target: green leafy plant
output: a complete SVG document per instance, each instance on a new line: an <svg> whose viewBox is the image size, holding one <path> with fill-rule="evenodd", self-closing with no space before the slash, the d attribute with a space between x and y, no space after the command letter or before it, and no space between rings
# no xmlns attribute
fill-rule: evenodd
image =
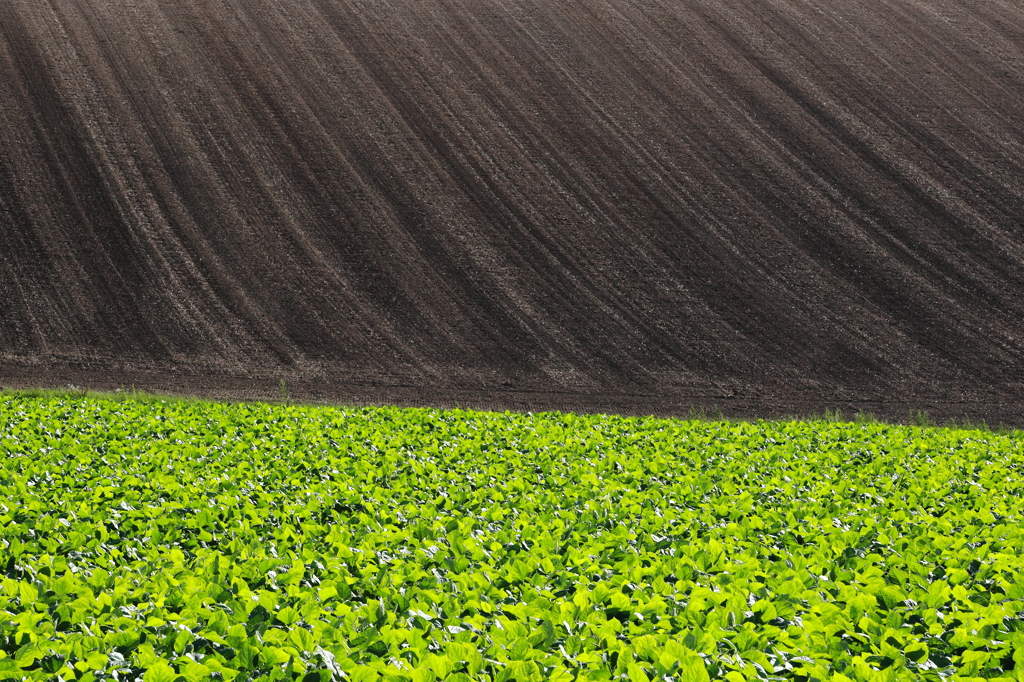
<svg viewBox="0 0 1024 682"><path fill-rule="evenodd" d="M88 395L4 395L0 405L0 679L278 680L630 680L956 680L1024 678L1024 534L1021 526L1022 440L1019 434L833 421L733 423L564 414L524 414L385 408L362 409L102 398Z"/></svg>

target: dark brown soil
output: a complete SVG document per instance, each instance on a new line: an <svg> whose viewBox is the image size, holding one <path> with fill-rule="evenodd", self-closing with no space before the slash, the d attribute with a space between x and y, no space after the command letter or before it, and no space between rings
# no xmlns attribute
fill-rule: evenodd
<svg viewBox="0 0 1024 682"><path fill-rule="evenodd" d="M686 414L693 405L749 416L867 410L893 419L926 409L936 418L961 417L1024 425L1024 3L1012 0L127 0L0 0L0 385L141 389L245 398L277 396L282 379L296 399Z"/></svg>

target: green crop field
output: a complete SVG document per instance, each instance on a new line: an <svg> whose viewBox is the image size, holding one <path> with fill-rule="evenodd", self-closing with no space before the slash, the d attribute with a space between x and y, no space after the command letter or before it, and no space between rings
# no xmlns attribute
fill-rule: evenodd
<svg viewBox="0 0 1024 682"><path fill-rule="evenodd" d="M248 679L465 681L618 680L1024 680L1023 436L985 431L826 422L737 423L555 414L531 415L407 409L358 409L8 394L0 395L0 675L8 679L188 681Z"/></svg>

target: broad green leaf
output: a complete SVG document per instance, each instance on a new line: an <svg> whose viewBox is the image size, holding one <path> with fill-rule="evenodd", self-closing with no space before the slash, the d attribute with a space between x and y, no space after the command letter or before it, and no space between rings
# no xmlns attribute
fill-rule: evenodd
<svg viewBox="0 0 1024 682"><path fill-rule="evenodd" d="M627 666L627 674L630 682L649 682L650 679L644 670L639 665L634 662L630 662Z"/></svg>
<svg viewBox="0 0 1024 682"><path fill-rule="evenodd" d="M677 679L681 682L710 682L710 676L702 659L695 655L687 657L687 660L681 661Z"/></svg>
<svg viewBox="0 0 1024 682"><path fill-rule="evenodd" d="M172 667L168 663L161 661L148 668L143 675L143 682L174 682L178 679L178 675Z"/></svg>

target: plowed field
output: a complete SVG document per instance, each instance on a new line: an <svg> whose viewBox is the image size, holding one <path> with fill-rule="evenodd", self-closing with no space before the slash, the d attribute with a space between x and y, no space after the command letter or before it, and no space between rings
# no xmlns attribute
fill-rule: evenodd
<svg viewBox="0 0 1024 682"><path fill-rule="evenodd" d="M905 417L910 409L1024 424L1024 4L1005 0L0 0L0 384L144 389L243 397L273 397L284 380L293 398L683 413L692 405L717 406L727 414L764 415L834 408Z"/></svg>

